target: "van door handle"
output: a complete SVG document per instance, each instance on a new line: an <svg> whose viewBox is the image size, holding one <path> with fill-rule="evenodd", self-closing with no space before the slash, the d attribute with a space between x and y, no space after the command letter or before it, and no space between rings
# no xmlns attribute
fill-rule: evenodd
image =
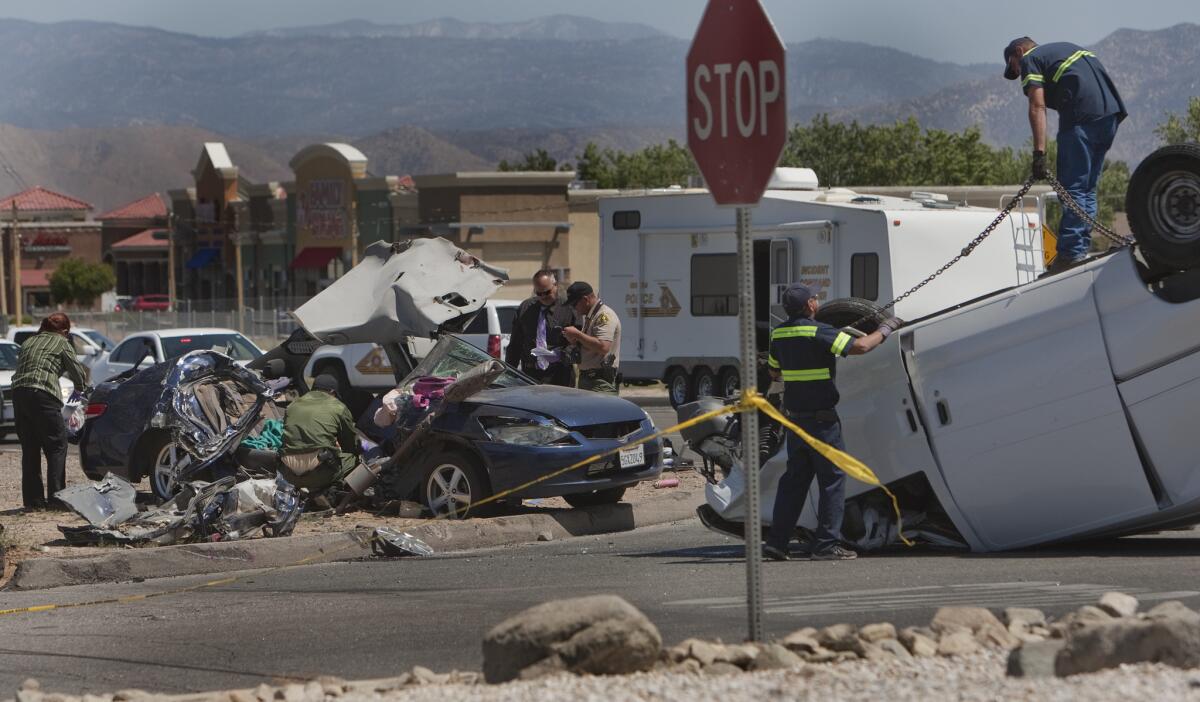
<svg viewBox="0 0 1200 702"><path fill-rule="evenodd" d="M905 412L908 422L910 429L913 433L918 433L918 426L915 415L911 409L906 409Z"/></svg>
<svg viewBox="0 0 1200 702"><path fill-rule="evenodd" d="M937 412L940 424L943 426L947 425L951 422L951 418L947 401L944 399L940 399L936 404Z"/></svg>

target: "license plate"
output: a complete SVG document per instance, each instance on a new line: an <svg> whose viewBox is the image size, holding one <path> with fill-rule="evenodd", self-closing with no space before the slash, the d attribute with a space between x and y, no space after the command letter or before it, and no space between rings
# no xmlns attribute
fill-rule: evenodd
<svg viewBox="0 0 1200 702"><path fill-rule="evenodd" d="M644 445L641 444L623 449L619 451L619 462L621 468L629 468L642 466L645 462L645 456Z"/></svg>

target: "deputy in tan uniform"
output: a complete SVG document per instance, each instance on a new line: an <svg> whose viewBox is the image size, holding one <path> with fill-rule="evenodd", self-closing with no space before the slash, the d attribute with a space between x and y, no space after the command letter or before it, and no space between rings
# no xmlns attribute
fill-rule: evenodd
<svg viewBox="0 0 1200 702"><path fill-rule="evenodd" d="M565 326L563 333L568 342L578 346L580 353L579 388L618 395L621 333L621 323L614 310L598 298L590 284L581 281L571 284L567 291L567 303L573 307L582 320L582 329Z"/></svg>

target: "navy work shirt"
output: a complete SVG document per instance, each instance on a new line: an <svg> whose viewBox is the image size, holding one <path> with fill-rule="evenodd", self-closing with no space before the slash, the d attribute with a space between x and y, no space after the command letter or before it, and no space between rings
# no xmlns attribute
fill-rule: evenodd
<svg viewBox="0 0 1200 702"><path fill-rule="evenodd" d="M768 361L769 368L779 371L785 384L784 406L791 412L809 412L834 409L839 400L839 394L834 383L836 358L847 354L853 340L851 336L835 327L806 317L793 317L772 331Z"/></svg>
<svg viewBox="0 0 1200 702"><path fill-rule="evenodd" d="M1021 60L1021 73L1020 80L1023 92L1027 94L1032 87L1041 86L1044 90L1046 105L1059 113L1061 131L1066 126L1085 123L1116 114L1120 122L1127 114L1124 104L1115 86L1102 65L1092 52L1069 42L1056 42L1036 46L1028 50Z"/></svg>

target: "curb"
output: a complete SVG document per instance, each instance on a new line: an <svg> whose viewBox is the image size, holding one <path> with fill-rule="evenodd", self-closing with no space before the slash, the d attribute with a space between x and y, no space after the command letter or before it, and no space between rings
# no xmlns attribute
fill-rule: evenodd
<svg viewBox="0 0 1200 702"><path fill-rule="evenodd" d="M370 555L370 529L343 532L229 542L123 549L112 554L23 560L5 589L23 591L77 585L131 581L177 576L212 574L244 570L270 568L354 560ZM540 514L518 515L476 520L431 522L402 530L426 542L437 554L545 540L627 531L642 527L694 517L696 504L704 498L690 490L674 492L638 505L621 504Z"/></svg>

